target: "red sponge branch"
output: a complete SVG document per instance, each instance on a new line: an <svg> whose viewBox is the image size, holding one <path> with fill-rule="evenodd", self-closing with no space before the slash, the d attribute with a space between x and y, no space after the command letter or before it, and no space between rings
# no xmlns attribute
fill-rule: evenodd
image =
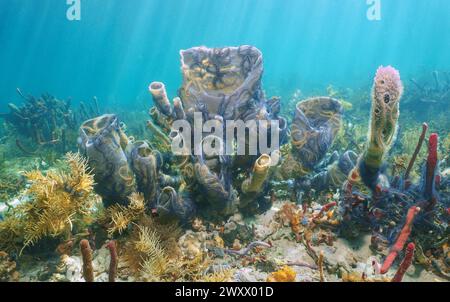
<svg viewBox="0 0 450 302"><path fill-rule="evenodd" d="M438 145L438 134L434 133L430 135L428 149L428 155L426 164L425 191L424 193L426 198L433 198L433 189L435 178L438 159L437 151Z"/></svg>
<svg viewBox="0 0 450 302"><path fill-rule="evenodd" d="M400 266L392 280L392 282L401 282L405 273L411 265L413 260L415 248L415 244L413 243L409 243L406 249L406 252L405 257L400 265Z"/></svg>
<svg viewBox="0 0 450 302"><path fill-rule="evenodd" d="M86 282L94 282L94 273L92 261L93 260L92 251L89 244L89 240L84 239L80 241L80 247L83 263L83 276Z"/></svg>
<svg viewBox="0 0 450 302"><path fill-rule="evenodd" d="M109 282L115 282L116 277L117 275L118 259L117 246L115 241L113 240L112 240L105 246L109 249L110 253L110 257L109 276Z"/></svg>
<svg viewBox="0 0 450 302"><path fill-rule="evenodd" d="M397 257L399 252L403 249L411 233L414 220L416 216L419 212L420 208L413 205L408 211L406 221L395 243L392 247L387 257L386 258L380 271L381 274L385 274L390 268Z"/></svg>

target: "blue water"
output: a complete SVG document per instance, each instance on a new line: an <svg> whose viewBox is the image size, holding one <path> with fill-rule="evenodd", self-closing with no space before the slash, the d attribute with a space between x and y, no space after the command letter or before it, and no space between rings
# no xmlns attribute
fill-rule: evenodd
<svg viewBox="0 0 450 302"><path fill-rule="evenodd" d="M165 82L172 97L180 85L179 50L200 45L213 47L246 44L252 44L263 51L265 62L264 86L268 93L289 96L296 88L307 90L329 85L356 86L370 82L377 67L382 64L392 64L406 77L425 69L450 70L450 0L381 0L381 21L369 21L365 15L369 7L364 0L91 0L81 0L81 21L68 21L66 17L67 0L0 0L0 111L5 111L7 102L20 100L15 91L17 86L27 93L38 94L47 91L61 98L71 97L76 101L89 99L95 95L101 102L111 104L131 104L128 108L147 98L147 86L151 81L158 80Z"/></svg>

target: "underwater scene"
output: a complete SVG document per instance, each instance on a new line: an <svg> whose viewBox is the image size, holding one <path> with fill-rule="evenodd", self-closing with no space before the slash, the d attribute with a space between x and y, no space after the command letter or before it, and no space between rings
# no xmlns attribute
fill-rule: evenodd
<svg viewBox="0 0 450 302"><path fill-rule="evenodd" d="M450 278L450 1L444 0L93 0L0 0L0 265L0 281L25 282L449 282Z"/></svg>

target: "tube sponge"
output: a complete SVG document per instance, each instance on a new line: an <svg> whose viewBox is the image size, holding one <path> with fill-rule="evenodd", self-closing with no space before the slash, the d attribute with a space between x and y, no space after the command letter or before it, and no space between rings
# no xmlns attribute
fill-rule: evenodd
<svg viewBox="0 0 450 302"><path fill-rule="evenodd" d="M271 163L271 158L268 154L264 154L259 157L255 163L252 175L242 183L242 191L245 193L258 193L260 192L265 181L267 177Z"/></svg>
<svg viewBox="0 0 450 302"><path fill-rule="evenodd" d="M340 129L343 110L341 103L335 99L327 97L315 97L299 102L296 106L291 128L291 148L289 152L282 163L280 171L284 178L298 178L310 173L318 163L322 160L333 143L336 136Z"/></svg>
<svg viewBox="0 0 450 302"><path fill-rule="evenodd" d="M408 211L405 223L389 253L384 262L380 270L380 273L383 274L387 273L390 268L397 257L400 251L402 251L412 231L413 224L417 214L422 210L418 207L412 206Z"/></svg>
<svg viewBox="0 0 450 302"><path fill-rule="evenodd" d="M405 257L399 267L395 275L392 280L392 282L401 282L406 272L411 265L413 261L415 248L415 244L411 242L412 243L409 243L406 249Z"/></svg>
<svg viewBox="0 0 450 302"><path fill-rule="evenodd" d="M178 97L176 97L173 101L174 113L177 120L185 120L186 118L186 114L185 114L181 99Z"/></svg>
<svg viewBox="0 0 450 302"><path fill-rule="evenodd" d="M363 154L360 163L359 168L362 180L369 188L373 188L378 178L379 172L383 163L384 156L389 149L394 140L397 129L397 124L399 116L399 103L404 89L401 81L399 72L391 66L384 67L382 66L377 70L372 91L372 102L371 117L367 148Z"/></svg>
<svg viewBox="0 0 450 302"><path fill-rule="evenodd" d="M195 214L196 210L195 205L191 199L184 195L182 191L178 193L173 187L167 186L161 190L161 194L159 195L158 200L157 210L159 215L166 216L170 216L175 215L183 224L191 220Z"/></svg>
<svg viewBox="0 0 450 302"><path fill-rule="evenodd" d="M118 262L117 243L113 240L112 240L105 246L109 249L110 253L110 264L109 268L108 277L109 282L115 282L117 276Z"/></svg>
<svg viewBox="0 0 450 302"><path fill-rule="evenodd" d="M167 96L166 89L164 84L160 82L154 82L149 85L149 92L151 93L153 100L154 103L159 110L160 111L167 116L171 116L172 114L172 110L170 102Z"/></svg>
<svg viewBox="0 0 450 302"><path fill-rule="evenodd" d="M86 282L94 282L94 271L92 262L93 258L92 254L92 250L90 246L89 241L85 239L84 239L80 241L80 249L82 257L83 265L83 276Z"/></svg>
<svg viewBox="0 0 450 302"><path fill-rule="evenodd" d="M386 67L380 67L377 71L374 82L372 94L372 103L371 122L369 136L369 145L365 153L364 162L371 167L380 167L383 155L388 150L394 139L397 128L397 123L399 116L399 102L403 92L403 86L401 81L399 72L391 66Z"/></svg>
<svg viewBox="0 0 450 302"><path fill-rule="evenodd" d="M137 184L137 189L144 194L146 203L152 206L156 202L158 190L158 173L159 175L157 159L149 145L146 141L137 141L129 144L127 148L127 153L129 164L134 172Z"/></svg>
<svg viewBox="0 0 450 302"><path fill-rule="evenodd" d="M436 169L438 162L438 156L437 152L438 146L438 134L432 133L429 138L428 153L426 164L425 175L425 184L424 193L425 197L430 199L433 197L435 182L435 177L437 172Z"/></svg>
<svg viewBox="0 0 450 302"><path fill-rule="evenodd" d="M128 203L128 196L135 191L135 182L133 173L129 166L125 152L126 147L129 141L125 134L121 129L119 120L117 116L112 114L107 114L84 122L81 126L79 132L78 145L82 154L88 158L88 162L94 173L94 179L96 183L95 190L102 197L104 206L108 206L115 203L119 203L124 205Z"/></svg>

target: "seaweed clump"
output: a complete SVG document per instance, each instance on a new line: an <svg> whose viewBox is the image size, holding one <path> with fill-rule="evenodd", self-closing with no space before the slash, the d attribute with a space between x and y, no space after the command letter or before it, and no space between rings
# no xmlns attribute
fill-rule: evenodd
<svg viewBox="0 0 450 302"><path fill-rule="evenodd" d="M124 266L133 275L139 280L148 281L186 281L203 280L203 274L209 264L209 259L205 253L201 253L192 259L183 256L179 246L178 241L181 235L181 230L177 224L173 222L164 222L157 219L146 216L137 223L133 223L129 235L121 237L118 242L121 242L120 255L123 260ZM214 276L218 278L221 276Z"/></svg>
<svg viewBox="0 0 450 302"><path fill-rule="evenodd" d="M21 245L20 253L25 248L36 243L44 237L51 237L55 238L64 235L70 238L74 225L82 224L89 215L94 202L92 193L94 181L86 162L78 153L68 153L65 158L66 169L51 170L45 173L36 170L24 174L30 184L25 193L31 199L11 210L0 224L0 249L8 251L17 251Z"/></svg>
<svg viewBox="0 0 450 302"><path fill-rule="evenodd" d="M27 155L44 155L48 152L40 152L43 151L53 151L57 153L64 153L72 149L71 142L76 139L76 131L74 131L81 121L100 114L97 98L94 96L92 104L86 105L81 101L78 110L72 109L72 103L70 99L65 100L57 98L47 93L42 94L39 98L31 95L24 95L20 89L16 90L24 102L23 105L19 106L13 103L8 103L9 113L1 113L0 118L3 118L8 126L11 126L12 133L11 137L14 137L16 145L21 152Z"/></svg>
<svg viewBox="0 0 450 302"><path fill-rule="evenodd" d="M133 235L135 239L131 241L127 248L126 262L130 265L135 267L133 268L145 279L158 277L163 274L167 266L167 259L168 257L162 243L160 236L155 230L145 226L136 225L136 228Z"/></svg>
<svg viewBox="0 0 450 302"><path fill-rule="evenodd" d="M100 215L98 222L102 225L107 226L107 231L109 236L113 236L115 234L121 235L131 224L137 222L144 217L145 213L146 205L143 195L138 193L132 193L129 197L129 205L127 206L115 204L105 209Z"/></svg>

